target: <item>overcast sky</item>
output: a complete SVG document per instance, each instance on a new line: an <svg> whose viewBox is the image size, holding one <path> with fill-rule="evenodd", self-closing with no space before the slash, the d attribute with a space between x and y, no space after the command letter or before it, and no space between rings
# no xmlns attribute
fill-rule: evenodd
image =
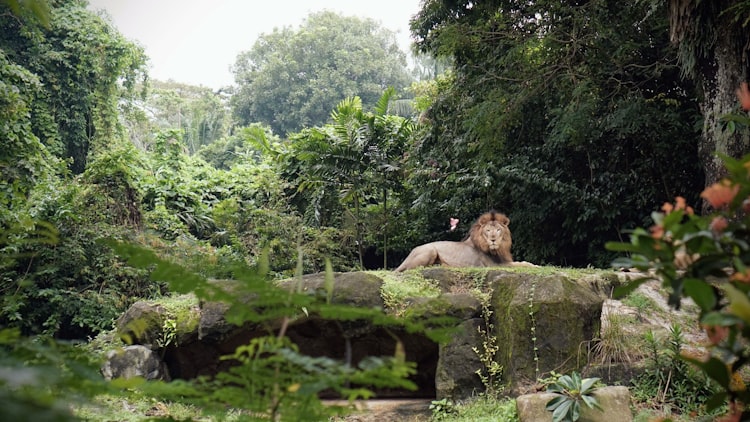
<svg viewBox="0 0 750 422"><path fill-rule="evenodd" d="M239 52L251 49L258 35L271 33L276 28L291 26L296 29L311 12L330 10L344 15L372 18L386 28L395 32L401 48L407 52L410 41L409 19L420 10L420 0L384 0L374 1L352 0L226 0L201 1L190 0L88 0L92 10L106 10L114 24L123 35L143 46L151 62L150 74L152 78L163 80L172 79L178 82L205 86L216 89L233 83L233 77L229 69Z"/></svg>

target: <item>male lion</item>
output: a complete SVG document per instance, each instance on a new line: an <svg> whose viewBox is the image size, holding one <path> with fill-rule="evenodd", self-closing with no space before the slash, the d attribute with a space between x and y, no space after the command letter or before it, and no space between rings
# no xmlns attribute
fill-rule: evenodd
<svg viewBox="0 0 750 422"><path fill-rule="evenodd" d="M395 271L400 272L417 267L433 265L442 265L452 267L484 267L506 265L513 265L513 259L510 251L512 242L511 233L508 226L510 221L506 215L491 211L480 216L476 223L472 226L468 238L462 242L450 241L438 241L415 247L400 266Z"/></svg>

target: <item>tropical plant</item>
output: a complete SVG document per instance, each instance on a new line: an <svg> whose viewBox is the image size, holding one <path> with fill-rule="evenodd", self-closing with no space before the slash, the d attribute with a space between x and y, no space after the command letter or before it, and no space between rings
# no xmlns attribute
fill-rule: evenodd
<svg viewBox="0 0 750 422"><path fill-rule="evenodd" d="M645 333L646 359L645 369L633 382L632 394L633 398L647 407L661 410L668 414L687 414L700 415L706 412L703 404L715 393L716 387L706 375L681 358L684 342L682 331L680 325L674 324L669 329L669 335L665 338L661 338L652 331Z"/></svg>
<svg viewBox="0 0 750 422"><path fill-rule="evenodd" d="M600 378L582 378L576 371L569 375L562 375L547 387L547 392L557 395L546 404L546 410L552 412L552 416L553 422L574 422L579 420L581 413L581 401L590 409L602 409L593 393L598 388L596 385Z"/></svg>
<svg viewBox="0 0 750 422"><path fill-rule="evenodd" d="M322 205L331 203L323 199L331 194L351 217L360 263L364 268L365 231L364 204L370 203L379 204L380 216L373 225L373 231L382 234L382 247L385 268L387 264L388 234L390 229L388 202L391 193L402 190L400 182L401 160L407 141L413 130L413 123L408 119L387 114L388 106L396 92L392 88L385 91L379 100L373 112L364 112L360 97L348 98L340 103L331 114L332 124L304 130L293 136L287 159L299 166L299 191L312 191L311 197L318 199L309 205L315 208L315 214L319 216L324 213ZM336 213L331 208L327 213Z"/></svg>

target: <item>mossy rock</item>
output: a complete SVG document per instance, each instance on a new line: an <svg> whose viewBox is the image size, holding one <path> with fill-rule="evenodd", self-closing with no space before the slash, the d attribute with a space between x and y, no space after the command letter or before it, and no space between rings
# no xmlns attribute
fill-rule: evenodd
<svg viewBox="0 0 750 422"><path fill-rule="evenodd" d="M385 306L381 295L382 279L373 274L365 272L351 272L347 273L334 273L333 286L331 297L331 303L347 305L363 308L372 308L381 309ZM290 290L299 290L304 293L324 298L328 295L325 285L325 273L317 273L304 276L300 279L290 279L279 282L279 286Z"/></svg>
<svg viewBox="0 0 750 422"><path fill-rule="evenodd" d="M116 333L127 344L137 344L146 345L155 350L171 343L182 343L191 341L197 336L200 317L200 312L197 299L192 295L179 295L165 298L154 301L139 301L133 304L116 322Z"/></svg>
<svg viewBox="0 0 750 422"><path fill-rule="evenodd" d="M474 318L480 318L482 311L482 302L475 296L467 293L455 294L447 293L434 298L410 298L405 301L406 309L405 316L423 319L427 319L439 317L453 317L459 322Z"/></svg>
<svg viewBox="0 0 750 422"><path fill-rule="evenodd" d="M579 356L580 345L593 339L599 333L603 299L589 288L570 279L562 273L543 276L499 271L490 275L493 292L490 304L494 310L493 319L497 343L500 347L497 360L504 368L503 379L513 386L528 382L533 383L537 377L553 370L562 373L580 369L586 362L585 357Z"/></svg>

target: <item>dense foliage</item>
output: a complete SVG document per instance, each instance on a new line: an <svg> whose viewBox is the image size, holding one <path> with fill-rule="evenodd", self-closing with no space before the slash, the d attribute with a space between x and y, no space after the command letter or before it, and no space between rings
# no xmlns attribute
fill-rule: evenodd
<svg viewBox="0 0 750 422"><path fill-rule="evenodd" d="M454 58L456 71L438 84L438 95L426 115L432 126L415 145L413 185L420 186L417 204L431 221L445 221L450 214L468 218L479 210L495 207L510 214L516 251L523 259L567 265L606 265L611 259L603 251L604 242L618 237L622 230L642 223L642 211L679 193L697 192L702 180L696 149L699 116L691 86L681 79L675 52L669 45L666 22L661 12L649 10L642 2L628 3L600 0L581 3L539 1L446 2L429 0L411 23L421 50Z"/></svg>
<svg viewBox="0 0 750 422"><path fill-rule="evenodd" d="M123 121L131 142L143 149L150 149L154 140L154 134L160 130L179 129L182 134L182 141L192 154L202 147L212 144L228 134L230 122L230 114L225 96L206 87L199 87L172 82L164 82L152 80L147 84L146 95L124 105L122 112Z"/></svg>
<svg viewBox="0 0 750 422"><path fill-rule="evenodd" d="M605 242L619 239L624 230L647 225L652 206L680 195L697 205L713 148L697 141L713 129L746 140L746 115L717 116L733 93L696 74L717 62L733 84L748 64L711 56L721 48L702 44L714 33L747 35L747 23L728 15L748 11L747 1L710 2L593 0L582 2L495 0L485 2L426 0L412 22L427 79L414 84L392 34L371 21L326 12L311 14L299 29L275 29L238 57L234 69L237 84L230 93L146 79L144 53L78 0L0 0L0 269L0 327L0 361L14 370L0 380L3 388L21 366L39 362L30 383L0 393L1 408L55 407L54 387L85 395L110 385L93 378L68 348L42 338L84 339L111 328L115 318L135 300L183 289L206 289L206 278L243 278L250 288L274 290L274 305L289 319L304 310L335 313L342 318L372 318L372 313L332 307L271 289L269 280L314 272L393 267L416 243L461 239L476 216L493 207L511 216L515 257L541 264L608 266L616 251L634 253L628 264L656 269L674 289L673 304L685 293L699 304L716 353L708 361L696 361L725 391L713 399L748 403L747 391L734 378L749 359L740 341L748 336L746 208L748 160L727 159L729 178L703 193L719 211L703 218L679 204L654 215L655 230L635 229L631 243L604 249ZM294 408L293 416L326 414L314 397L319 388L330 388L355 398L369 393L344 386L362 380L398 384L411 369L397 356L358 369L300 355L283 336L263 338L238 349L233 357L246 364L208 384L158 386L166 397L206 397L200 404L222 410L226 404L272 415ZM670 44L666 4L687 6L682 26L681 50ZM735 271L719 290L706 282L709 276L728 277L727 266ZM247 265L268 269L245 280ZM450 217L461 219L457 230L447 230ZM247 401L246 388L265 391ZM49 382L43 395L32 393ZM71 373L87 382L71 382ZM47 375L52 366L65 370Z"/></svg>
<svg viewBox="0 0 750 422"><path fill-rule="evenodd" d="M239 55L234 68L236 87L232 100L235 117L241 125L260 122L270 126L274 133L281 135L326 123L331 110L344 98L359 96L367 107L373 106L385 89L391 86L399 90L407 86L412 80L407 70L405 54L399 50L394 33L381 27L374 20L343 16L332 12L311 13L298 29L286 27L261 36L251 49Z"/></svg>
<svg viewBox="0 0 750 422"><path fill-rule="evenodd" d="M137 46L112 29L107 22L85 9L86 1L60 0L52 2L50 26L46 28L34 20L23 21L8 13L0 14L0 47L11 62L31 72L45 88L36 92L29 106L29 120L32 130L51 153L60 158L70 159L69 167L75 173L81 173L85 168L90 152L102 149L122 134L118 129L118 104L121 98L134 95L132 89L135 83L144 78L145 56L141 48Z"/></svg>

